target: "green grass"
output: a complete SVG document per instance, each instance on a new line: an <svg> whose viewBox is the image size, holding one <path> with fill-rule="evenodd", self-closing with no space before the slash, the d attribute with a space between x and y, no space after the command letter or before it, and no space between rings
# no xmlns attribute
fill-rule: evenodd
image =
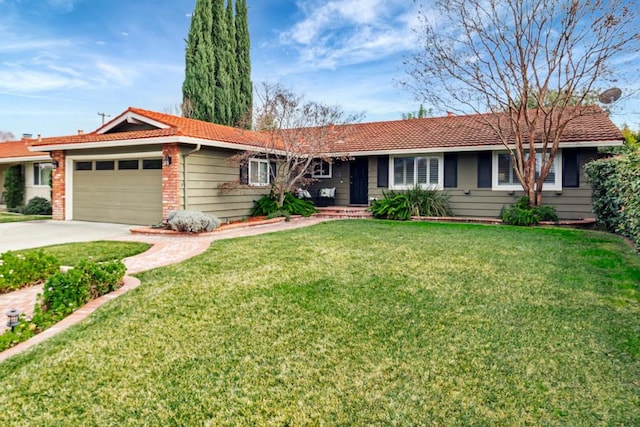
<svg viewBox="0 0 640 427"><path fill-rule="evenodd" d="M50 220L52 216L38 215L26 215L11 213L2 212L0 215L0 223L17 222L23 221L46 220Z"/></svg>
<svg viewBox="0 0 640 427"><path fill-rule="evenodd" d="M28 352L0 364L0 425L597 425L639 425L640 416L640 259L617 237L595 232L469 225L344 221L323 223L311 228L214 243L208 252L187 262L141 274L142 286L104 306L85 321Z"/></svg>
<svg viewBox="0 0 640 427"><path fill-rule="evenodd" d="M67 243L38 248L32 250L43 250L47 253L53 255L60 260L62 265L71 266L77 265L79 261L86 257L96 262L101 262L113 260L120 260L144 252L150 248L151 244L136 242L100 241L87 242ZM16 251L18 253L23 253L31 250L32 249Z"/></svg>

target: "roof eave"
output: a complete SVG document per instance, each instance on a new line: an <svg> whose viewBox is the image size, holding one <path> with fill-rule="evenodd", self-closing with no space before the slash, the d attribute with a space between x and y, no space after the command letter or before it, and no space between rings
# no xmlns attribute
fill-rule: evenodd
<svg viewBox="0 0 640 427"><path fill-rule="evenodd" d="M338 151L327 154L332 157L367 156L397 154L438 153L465 152L490 151L505 150L504 144L493 144L491 145L468 146L446 147L412 148L408 149L371 150L355 151ZM622 146L624 142L621 140L605 140L603 141L569 142L560 144L560 148L592 148L618 146ZM535 144L535 148L542 148L542 144ZM510 145L510 147L515 147L515 145Z"/></svg>
<svg viewBox="0 0 640 427"><path fill-rule="evenodd" d="M0 158L0 163L4 164L11 163L18 163L23 162L34 161L51 160L51 157L48 155L43 155L41 156L28 156L14 157Z"/></svg>

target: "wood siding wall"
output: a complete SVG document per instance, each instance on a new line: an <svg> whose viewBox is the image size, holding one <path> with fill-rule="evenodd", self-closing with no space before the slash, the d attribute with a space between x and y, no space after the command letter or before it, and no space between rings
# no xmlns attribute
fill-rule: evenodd
<svg viewBox="0 0 640 427"><path fill-rule="evenodd" d="M478 153L472 152L468 153L459 153L457 157L457 187L444 189L451 197L451 207L455 216L497 218L503 206L512 204L525 194L521 191L516 191L511 195L506 191L494 191L490 188L478 188L477 182L478 160ZM578 152L578 164L580 172L579 187L573 188L563 188L559 195L556 191L543 191L543 204L555 207L560 219L572 219L595 218L591 208L591 188L584 173L584 165L590 160L596 157L597 153L596 149L583 149ZM377 157L373 156L369 158L369 198L383 198L382 191L389 188L379 188L377 180Z"/></svg>
<svg viewBox="0 0 640 427"><path fill-rule="evenodd" d="M226 160L236 153L232 151L203 148L199 151L186 155L190 150L183 150L182 161L182 167L186 172L186 181L183 186L183 198L186 186L187 196L185 209L194 210L214 215L223 220L231 220L238 219L248 216L254 201L269 193L269 187L254 187L239 184L239 166L230 163ZM228 189L220 187L230 183L234 183Z"/></svg>
<svg viewBox="0 0 640 427"><path fill-rule="evenodd" d="M350 184L350 162L346 161L337 161L332 164L332 178L322 178L312 184L308 189L313 196L316 196L321 188L336 188L335 199L335 205L342 206L347 206L350 202Z"/></svg>

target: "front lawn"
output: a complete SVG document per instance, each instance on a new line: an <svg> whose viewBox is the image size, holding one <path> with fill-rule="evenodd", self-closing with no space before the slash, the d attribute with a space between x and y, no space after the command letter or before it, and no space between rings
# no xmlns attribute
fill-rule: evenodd
<svg viewBox="0 0 640 427"><path fill-rule="evenodd" d="M31 251L35 251L42 250L46 253L54 256L60 261L61 265L70 266L76 266L82 259L86 258L96 262L101 262L115 260L120 260L147 251L151 245L146 243L136 242L104 241L93 241L91 242L82 242L59 244L39 248L16 251L16 253L25 253Z"/></svg>
<svg viewBox="0 0 640 427"><path fill-rule="evenodd" d="M380 222L350 220L329 222L310 228L214 243L206 253L187 262L141 274L143 285L101 308L87 320L39 346L0 365L0 425L622 425L640 424L640 258L617 237L595 232L494 226Z"/></svg>
<svg viewBox="0 0 640 427"><path fill-rule="evenodd" d="M23 221L46 220L50 220L52 216L40 215L26 215L18 214L14 213L0 212L0 223L17 222Z"/></svg>

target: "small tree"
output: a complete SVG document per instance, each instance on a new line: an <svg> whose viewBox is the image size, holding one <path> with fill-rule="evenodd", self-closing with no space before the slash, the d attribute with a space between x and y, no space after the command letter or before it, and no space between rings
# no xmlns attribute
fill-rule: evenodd
<svg viewBox="0 0 640 427"><path fill-rule="evenodd" d="M0 142L4 141L8 141L15 140L15 137L13 133L5 131L0 131Z"/></svg>
<svg viewBox="0 0 640 427"><path fill-rule="evenodd" d="M254 129L262 134L265 138L264 156L275 164L275 172L271 182L272 192L277 198L278 204L282 206L286 193L291 192L298 187L303 187L315 181L311 176L314 162L321 160L331 162L335 160L328 155L340 151L338 143L346 138L351 130L349 124L357 121L361 115L344 113L338 106L329 106L322 103L307 100L279 84L263 83L261 90L257 94L259 105L254 113ZM235 157L235 161L245 164L256 154L248 152Z"/></svg>
<svg viewBox="0 0 640 427"><path fill-rule="evenodd" d="M564 133L570 122L580 115L599 113L598 109L579 108L591 103L597 87L607 87L616 80L613 75L613 65L620 76L623 62L613 62L629 52L638 52L639 37L634 24L636 13L624 0L569 0L547 1L525 0L437 0L435 8L421 9L420 17L421 50L408 60L410 80L406 83L420 99L443 109L480 113L477 117L480 124L490 128L509 153L516 175L532 206L541 204L543 183L551 169ZM540 159L528 154L536 152L539 143Z"/></svg>
<svg viewBox="0 0 640 427"><path fill-rule="evenodd" d="M24 200L25 183L21 165L13 165L5 172L5 181L4 185L5 193L5 202L8 210L16 210L22 207Z"/></svg>

